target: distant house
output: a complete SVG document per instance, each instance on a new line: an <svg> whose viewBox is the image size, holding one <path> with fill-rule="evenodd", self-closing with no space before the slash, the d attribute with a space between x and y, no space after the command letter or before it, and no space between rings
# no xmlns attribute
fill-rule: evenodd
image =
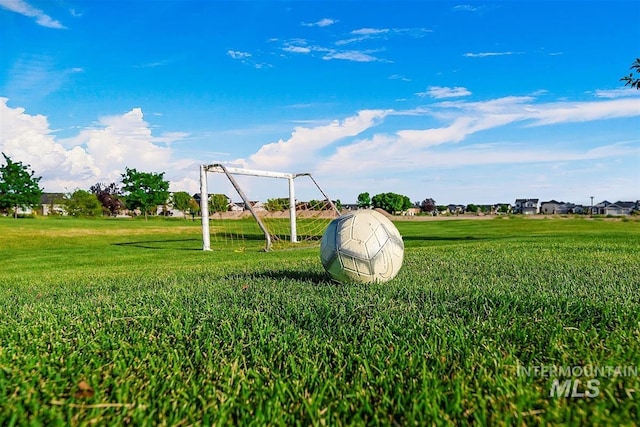
<svg viewBox="0 0 640 427"><path fill-rule="evenodd" d="M65 215L67 214L63 203L65 196L63 193L43 193L40 197L40 203L41 207L40 212L43 216L52 215Z"/></svg>
<svg viewBox="0 0 640 427"><path fill-rule="evenodd" d="M593 206L591 214L597 215L598 214L604 214L606 207L607 207L612 204L611 203L610 201L605 200Z"/></svg>
<svg viewBox="0 0 640 427"><path fill-rule="evenodd" d="M579 205L575 205L571 208L570 213L577 214L584 214L588 212L589 211L589 207L587 206Z"/></svg>
<svg viewBox="0 0 640 427"><path fill-rule="evenodd" d="M358 204L342 204L341 207L343 211L349 211L361 209Z"/></svg>
<svg viewBox="0 0 640 427"><path fill-rule="evenodd" d="M604 215L627 215L631 214L634 210L638 209L638 202L624 201L618 201L608 205L602 209L601 213Z"/></svg>
<svg viewBox="0 0 640 427"><path fill-rule="evenodd" d="M539 199L516 199L513 209L513 213L519 214L530 215L538 213L538 203Z"/></svg>
<svg viewBox="0 0 640 427"><path fill-rule="evenodd" d="M249 203L252 208L255 212L260 212L265 211L267 210L265 206L262 202L258 201L249 201Z"/></svg>
<svg viewBox="0 0 640 427"><path fill-rule="evenodd" d="M240 212L245 210L244 202L233 202L229 204L229 211L236 212Z"/></svg>
<svg viewBox="0 0 640 427"><path fill-rule="evenodd" d="M466 208L464 205L456 204L450 204L448 205L447 206L447 212L450 214L461 214L465 212Z"/></svg>
<svg viewBox="0 0 640 427"><path fill-rule="evenodd" d="M423 211L422 210L420 206L413 205L415 206L412 206L406 210L402 212L402 215L405 216L414 216L419 214Z"/></svg>
<svg viewBox="0 0 640 427"><path fill-rule="evenodd" d="M541 202L540 207L540 213L545 214L566 214L570 212L574 205L570 203L560 202L554 200L550 200L552 201Z"/></svg>

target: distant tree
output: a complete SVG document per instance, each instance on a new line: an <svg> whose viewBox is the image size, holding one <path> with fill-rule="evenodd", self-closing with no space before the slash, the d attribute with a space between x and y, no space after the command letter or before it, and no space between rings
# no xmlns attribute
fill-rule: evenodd
<svg viewBox="0 0 640 427"><path fill-rule="evenodd" d="M371 205L371 198L369 193L367 192L363 192L358 195L357 200L357 204L358 208L369 208Z"/></svg>
<svg viewBox="0 0 640 427"><path fill-rule="evenodd" d="M201 208L199 203L192 197L190 201L189 202L188 211L192 218L192 220L195 219L195 216L200 214L201 212Z"/></svg>
<svg viewBox="0 0 640 427"><path fill-rule="evenodd" d="M83 216L90 217L94 217L101 216L103 212L103 208L96 195L87 191L78 189L72 193L65 196L63 202L66 212L71 216L75 216L79 217Z"/></svg>
<svg viewBox="0 0 640 427"><path fill-rule="evenodd" d="M331 209L331 206L327 199L323 200L310 200L308 204L310 209L313 210L322 211Z"/></svg>
<svg viewBox="0 0 640 427"><path fill-rule="evenodd" d="M635 88L640 90L640 78L635 76L634 76L633 72L626 76L621 78L620 80L625 82L625 86L631 86L631 88ZM636 73L640 73L640 58L636 58L635 62L631 65L630 69Z"/></svg>
<svg viewBox="0 0 640 427"><path fill-rule="evenodd" d="M394 213L404 211L410 208L412 204L409 197L391 192L374 195L372 199L372 204L374 208L379 208L393 214Z"/></svg>
<svg viewBox="0 0 640 427"><path fill-rule="evenodd" d="M479 209L479 208L477 205L473 204L468 204L466 207L466 211L468 212L477 213Z"/></svg>
<svg viewBox="0 0 640 427"><path fill-rule="evenodd" d="M23 165L22 162L13 162L6 154L2 153L5 161L5 165L0 167L0 210L13 210L14 218L17 218L19 208L36 207L40 202L40 198L42 191L39 185L40 177L36 177L33 171L29 171L30 165Z"/></svg>
<svg viewBox="0 0 640 427"><path fill-rule="evenodd" d="M229 200L227 196L223 194L212 194L209 198L209 211L213 213L224 212L229 211Z"/></svg>
<svg viewBox="0 0 640 427"><path fill-rule="evenodd" d="M102 206L105 214L116 215L125 208L125 204L120 195L120 189L116 183L111 183L108 185L100 183L96 183L95 185L91 186L89 191L94 194L95 194Z"/></svg>
<svg viewBox="0 0 640 427"><path fill-rule="evenodd" d="M272 199L268 199L265 207L267 211L272 212L283 211L289 209L290 204L289 202L289 198L276 198Z"/></svg>
<svg viewBox="0 0 640 427"><path fill-rule="evenodd" d="M432 213L437 210L436 204L435 200L431 198L426 198L428 199L423 200L420 204L421 209L423 212Z"/></svg>
<svg viewBox="0 0 640 427"><path fill-rule="evenodd" d="M135 169L126 168L125 172L122 176L123 191L126 205L129 209L140 209L147 220L148 214L156 209L158 205L162 205L168 200L169 194L169 182L164 180L164 172L160 173L153 173L139 172Z"/></svg>
<svg viewBox="0 0 640 427"><path fill-rule="evenodd" d="M175 209L177 209L183 213L186 220L187 211L189 210L191 201L194 199L189 193L182 191L179 192L175 192L171 197L171 201Z"/></svg>

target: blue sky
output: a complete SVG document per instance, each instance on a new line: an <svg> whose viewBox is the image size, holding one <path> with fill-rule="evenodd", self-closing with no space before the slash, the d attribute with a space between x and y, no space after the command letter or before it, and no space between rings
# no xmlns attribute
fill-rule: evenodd
<svg viewBox="0 0 640 427"><path fill-rule="evenodd" d="M555 199L577 203L640 199L640 91L626 87L619 81L640 54L640 1L515 1L505 2L457 1L327 1L148 1L0 0L0 151L33 167L46 191L70 191L100 182L118 181L125 167L164 173L174 191L198 191L198 164L220 162L257 169L313 173L331 197L352 204L359 193L397 192L419 201L431 196L438 204L512 202L517 198ZM253 198L272 197L270 185L250 184Z"/></svg>

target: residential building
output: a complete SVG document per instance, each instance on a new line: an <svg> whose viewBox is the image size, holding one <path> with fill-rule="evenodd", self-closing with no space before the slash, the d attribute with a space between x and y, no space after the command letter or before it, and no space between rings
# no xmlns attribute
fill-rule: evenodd
<svg viewBox="0 0 640 427"><path fill-rule="evenodd" d="M539 199L516 199L513 209L513 213L529 215L539 213L538 206Z"/></svg>
<svg viewBox="0 0 640 427"><path fill-rule="evenodd" d="M559 202L555 200L550 200L552 201L541 202L540 207L540 213L545 214L565 214L569 213L574 205L570 203L566 203L561 201Z"/></svg>

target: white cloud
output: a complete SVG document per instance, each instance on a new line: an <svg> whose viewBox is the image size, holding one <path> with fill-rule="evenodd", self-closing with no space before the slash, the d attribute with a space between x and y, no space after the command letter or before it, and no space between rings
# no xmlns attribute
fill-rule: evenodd
<svg viewBox="0 0 640 427"><path fill-rule="evenodd" d="M436 86L430 86L425 92L421 92L414 94L420 97L428 97L436 99L452 98L457 97L462 97L471 95L471 92L467 89L463 87L456 87L452 88Z"/></svg>
<svg viewBox="0 0 640 427"><path fill-rule="evenodd" d="M345 138L355 136L378 124L391 110L364 110L355 115L340 121L336 120L326 125L318 126L312 128L296 127L288 140L264 145L247 160L241 159L237 161L248 167L255 168L286 170L293 165L297 167L304 163L312 162L317 151L333 144Z"/></svg>
<svg viewBox="0 0 640 427"><path fill-rule="evenodd" d="M294 53L301 53L305 54L311 52L311 48L304 46L285 46L283 49L284 51Z"/></svg>
<svg viewBox="0 0 640 427"><path fill-rule="evenodd" d="M362 35L367 36L384 34L389 33L390 29L364 28L359 29L351 31L351 34L358 35Z"/></svg>
<svg viewBox="0 0 640 427"><path fill-rule="evenodd" d="M34 7L22 0L0 0L0 6L13 12L32 18L34 18L37 24L44 27L56 29L65 29L66 27L58 21L45 14L43 11Z"/></svg>
<svg viewBox="0 0 640 427"><path fill-rule="evenodd" d="M614 118L631 117L640 116L640 105L637 99L624 98L626 99L621 99L593 102L564 102L552 103L535 106L529 106L530 116L534 121L534 125L547 125L561 123L569 123L593 121Z"/></svg>
<svg viewBox="0 0 640 427"><path fill-rule="evenodd" d="M395 36L411 36L415 38L421 37L432 30L422 28L362 28L350 32L349 34L356 37L354 37L338 40L335 44L338 46L370 40L380 39L381 38L386 39Z"/></svg>
<svg viewBox="0 0 640 427"><path fill-rule="evenodd" d="M453 145L466 140L470 135L518 122L538 126L587 121L601 120L616 117L631 117L640 116L639 104L630 99L594 102L533 104L530 97L507 97L480 103L446 102L433 105L429 111L432 115L448 122L446 126L423 129L401 129L392 134L380 134L339 147L318 166L318 171L326 175L334 175L348 171L351 176L372 176L390 168L398 173L420 170L426 166L453 168L472 165L504 164L590 160L637 155L637 141L625 141L603 144L598 147L587 149L576 147L564 150L552 148L529 148L511 144L476 144L453 149ZM438 108L455 111L437 112Z"/></svg>
<svg viewBox="0 0 640 427"><path fill-rule="evenodd" d="M100 175L100 171L91 157L85 151L78 147L68 150L61 144L56 142L48 123L47 118L41 115L32 115L26 114L24 108L12 108L7 105L8 98L0 98L0 121L2 125L0 129L0 150L17 161L21 161L26 164L30 164L36 175L43 176L43 186L49 181L60 179L69 182L83 181L89 177Z"/></svg>
<svg viewBox="0 0 640 427"><path fill-rule="evenodd" d="M257 169L312 172L331 188L329 194L344 193L344 189L366 184L372 186L359 191L403 191L410 188L420 189L419 177L441 169L453 176L458 168L485 168L497 171L509 167L559 174L567 168L583 168L600 163L611 165L637 158L639 139L634 139L581 143L528 143L526 127L554 126L561 123L592 122L613 118L640 117L640 108L635 97L608 98L586 102L537 102L533 96L500 98L481 102L466 102L460 99L437 102L409 111L364 110L342 119L322 123L314 121L295 127L288 138L264 145L249 155L233 162L241 166ZM44 116L27 114L24 109L8 107L6 98L0 98L0 150L16 160L32 165L34 171L42 177L45 191L69 191L75 188L86 188L97 182L118 182L125 166L155 172L165 171L173 190L196 192L198 187L197 160L177 158L177 146L187 146L187 132L153 132L141 109L134 108L123 114L102 117L94 124L81 130L72 138L58 139ZM532 182L522 181L503 185L510 188L519 185L524 192ZM517 130L510 134L479 133L502 129ZM192 151L193 158L211 158L213 154L197 155ZM559 181L548 191L556 191L564 181ZM563 162L561 169L550 167ZM563 195L547 193L556 198Z"/></svg>
<svg viewBox="0 0 640 427"><path fill-rule="evenodd" d="M504 52L490 52L470 53L466 53L462 56L468 57L475 58L487 57L498 56L507 56L519 54L523 54L523 52L515 52L508 51Z"/></svg>
<svg viewBox="0 0 640 427"><path fill-rule="evenodd" d="M333 51L326 54L321 58L327 60L331 60L335 59L351 61L356 62L389 62L391 61L384 60L371 55L369 51L363 51L352 50L348 51Z"/></svg>
<svg viewBox="0 0 640 427"><path fill-rule="evenodd" d="M411 79L406 77L402 75L397 74L393 74L388 77L389 80L399 80L407 82L413 81Z"/></svg>
<svg viewBox="0 0 640 427"><path fill-rule="evenodd" d="M119 182L126 167L152 172L166 172L167 179L183 180L197 174L194 160L176 160L172 148L156 145L157 141L166 144L185 138L188 134L181 132L167 132L158 137L152 135L151 128L144 118L141 108L135 108L122 115L101 117L95 126L81 130L77 136L65 139L57 139L50 128L46 117L39 115L30 115L22 108L12 108L7 105L8 98L0 98L0 150L15 160L31 165L36 174L43 177L41 184L47 191L71 191L76 188L87 188L97 182Z"/></svg>
<svg viewBox="0 0 640 427"><path fill-rule="evenodd" d="M241 60L249 58L252 56L250 53L232 50L227 50L227 55L234 59L238 59Z"/></svg>
<svg viewBox="0 0 640 427"><path fill-rule="evenodd" d="M627 96L631 97L633 96L638 97L640 94L637 90L630 87L621 88L609 90L596 90L593 95L599 98L612 98L627 97Z"/></svg>
<svg viewBox="0 0 640 427"><path fill-rule="evenodd" d="M189 133L185 132L163 132L160 137L153 137L151 142L158 143L162 143L169 144L183 140L189 136Z"/></svg>
<svg viewBox="0 0 640 427"><path fill-rule="evenodd" d="M324 18L316 22L310 23L301 23L301 25L309 27L326 27L334 24L340 21L328 18Z"/></svg>
<svg viewBox="0 0 640 427"><path fill-rule="evenodd" d="M454 6L453 10L456 11L466 11L473 12L478 10L479 9L478 7L467 4L463 5L458 5Z"/></svg>
<svg viewBox="0 0 640 427"><path fill-rule="evenodd" d="M243 64L252 66L257 69L269 68L273 66L268 63L264 62L260 62L253 60L251 53L239 51L232 50L228 50L227 53L228 56L236 60L238 60Z"/></svg>
<svg viewBox="0 0 640 427"><path fill-rule="evenodd" d="M352 50L342 51L315 45L309 45L307 41L303 39L292 39L287 41L286 41L281 49L286 52L297 54L306 54L321 53L323 60L335 60L333 59L345 60L355 62L390 62L383 59L378 58L372 55L376 51L366 50L367 51Z"/></svg>

